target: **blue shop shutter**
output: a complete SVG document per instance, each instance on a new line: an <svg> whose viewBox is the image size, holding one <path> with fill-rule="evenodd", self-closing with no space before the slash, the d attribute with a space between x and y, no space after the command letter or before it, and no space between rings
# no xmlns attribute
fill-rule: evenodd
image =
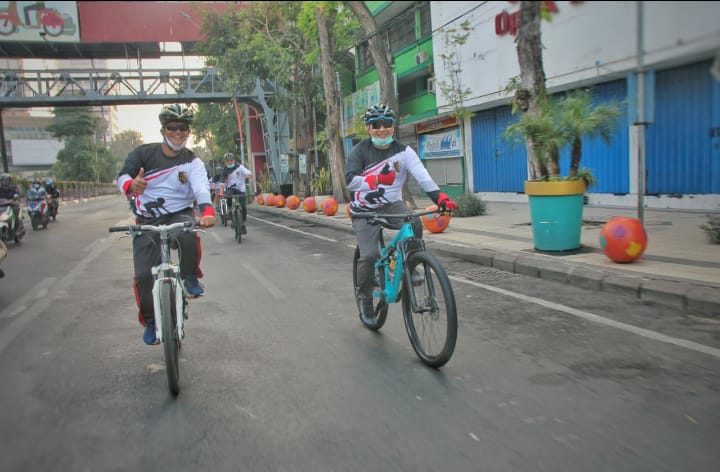
<svg viewBox="0 0 720 472"><path fill-rule="evenodd" d="M705 194L720 192L720 184L712 182L712 122L713 112L717 113L720 103L713 99L713 88L712 77L709 73L711 62L707 61L687 66L656 72L655 89L655 122L646 129L646 160L647 194Z"/></svg>
<svg viewBox="0 0 720 472"><path fill-rule="evenodd" d="M593 104L614 103L620 104L622 113L609 144L598 137L591 138L587 137L582 140L583 149L580 167L585 167L591 170L596 179L596 183L588 188L588 193L601 193L624 194L629 193L629 135L626 100L627 88L625 79L592 86ZM562 150L560 159L561 175L567 175L570 162L570 147L568 146Z"/></svg>
<svg viewBox="0 0 720 472"><path fill-rule="evenodd" d="M524 144L511 142L505 139L502 135L507 125L517 118L512 115L510 106L504 106L495 109L477 112L471 121L472 135L473 170L474 192L523 192L527 173L526 156Z"/></svg>

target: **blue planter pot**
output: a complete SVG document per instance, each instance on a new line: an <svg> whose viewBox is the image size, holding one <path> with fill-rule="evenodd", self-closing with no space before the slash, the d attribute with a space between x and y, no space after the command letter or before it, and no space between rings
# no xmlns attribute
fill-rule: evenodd
<svg viewBox="0 0 720 472"><path fill-rule="evenodd" d="M586 185L584 181L564 181L560 182L525 182L525 190L529 200L529 206L535 249L546 251L568 251L580 248L583 216L584 196Z"/></svg>

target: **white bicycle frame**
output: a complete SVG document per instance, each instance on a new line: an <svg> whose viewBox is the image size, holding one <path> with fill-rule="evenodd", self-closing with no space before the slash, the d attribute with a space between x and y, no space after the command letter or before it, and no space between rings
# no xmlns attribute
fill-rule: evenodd
<svg viewBox="0 0 720 472"><path fill-rule="evenodd" d="M153 297L154 315L156 326L156 334L157 338L161 343L164 342L163 335L163 322L161 314L160 299L160 290L161 282L168 281L172 284L175 295L176 319L179 338L184 340L184 320L186 307L183 302L184 287L182 283L179 279L179 265L172 263L160 263L162 264L152 267L152 273L155 279L152 291ZM170 277L158 274L165 274L167 270L172 270L174 275Z"/></svg>

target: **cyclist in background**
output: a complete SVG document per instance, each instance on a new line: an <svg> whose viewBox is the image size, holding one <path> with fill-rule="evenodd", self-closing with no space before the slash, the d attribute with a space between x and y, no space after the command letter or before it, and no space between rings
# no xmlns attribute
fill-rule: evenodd
<svg viewBox="0 0 720 472"><path fill-rule="evenodd" d="M376 104L367 109L365 116L365 123L369 136L354 146L347 157L345 168L345 176L347 187L353 194L350 205L351 214L366 211L390 214L403 214L410 211L402 199L402 190L408 174L412 175L431 200L441 208L451 210L457 209L457 205L445 194L439 191L439 187L430 176L416 152L409 146L395 140L393 136L397 120L394 111L385 104ZM374 264L379 257L379 241L380 225L370 225L366 219L353 219L352 224L360 251L357 269L358 273L358 299L360 303L360 314L363 319L371 320L375 317L372 296ZM415 218L412 223L415 236L422 239L423 227L419 218ZM388 219L392 223L402 224L402 219Z"/></svg>
<svg viewBox="0 0 720 472"><path fill-rule="evenodd" d="M184 221L195 221L194 204L198 205L200 214L198 223L200 227L212 227L216 221L210 197L209 182L203 160L185 147L193 119L193 112L177 103L162 107L159 117L163 142L140 145L129 153L118 177L117 184L120 191L128 197L132 211L136 217L136 224L164 225ZM154 310L152 293L153 279L151 268L161 262L159 235L151 231L135 237L133 241L134 279L136 298L139 310L139 321L145 327L143 339L146 344L158 344L155 332ZM200 239L194 232L178 231L174 236L181 249L180 271L187 296L193 298L203 295L204 290L197 279L203 275L200 269L201 250Z"/></svg>
<svg viewBox="0 0 720 472"><path fill-rule="evenodd" d="M241 221L241 234L247 234L245 223L247 216L247 202L246 183L245 179L252 176L252 172L241 164L236 164L235 155L232 153L227 153L224 157L225 163L222 180L226 183L226 190L225 197L228 203L228 208L232 208L232 195L240 195L241 212L242 216Z"/></svg>

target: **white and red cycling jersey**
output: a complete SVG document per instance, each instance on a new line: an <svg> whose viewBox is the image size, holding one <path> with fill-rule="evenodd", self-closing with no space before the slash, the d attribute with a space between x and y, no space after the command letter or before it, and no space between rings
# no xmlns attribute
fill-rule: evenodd
<svg viewBox="0 0 720 472"><path fill-rule="evenodd" d="M153 143L140 146L129 153L117 181L118 188L132 200L132 212L141 218L154 218L192 208L196 201L203 215L212 211L209 181L203 161L185 147L177 156L169 157L162 152L162 143ZM130 189L132 181L138 174L141 168L144 169L144 177L148 185L142 194L135 194Z"/></svg>

